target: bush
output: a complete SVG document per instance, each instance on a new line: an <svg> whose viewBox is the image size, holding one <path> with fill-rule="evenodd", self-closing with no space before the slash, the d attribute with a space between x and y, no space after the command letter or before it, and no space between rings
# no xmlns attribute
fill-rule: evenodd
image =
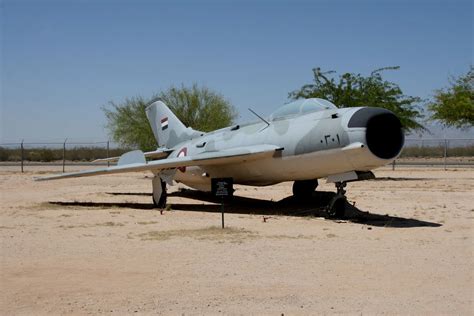
<svg viewBox="0 0 474 316"><path fill-rule="evenodd" d="M404 158L410 157L411 158L444 157L444 146L425 146L421 147L411 146L409 147L405 147L402 152L400 156ZM470 157L474 156L474 146L469 146L461 147L463 146L453 147L448 146L447 151L447 157Z"/></svg>
<svg viewBox="0 0 474 316"><path fill-rule="evenodd" d="M107 149L98 147L75 147L73 148L66 148L66 160L75 161L81 161L85 162L107 157ZM61 148L54 149L50 148L29 148L24 150L24 158L26 161L45 162L57 161L63 159L63 149ZM0 161L21 161L21 148L10 148L0 147ZM109 156L112 157L119 156L130 150L128 149L118 149L114 148L109 150Z"/></svg>

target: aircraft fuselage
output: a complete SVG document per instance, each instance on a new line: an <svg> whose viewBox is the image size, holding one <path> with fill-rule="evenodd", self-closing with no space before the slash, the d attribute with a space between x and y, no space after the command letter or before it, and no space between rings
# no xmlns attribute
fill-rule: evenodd
<svg viewBox="0 0 474 316"><path fill-rule="evenodd" d="M211 178L232 177L235 183L258 186L269 185L287 181L316 179L350 171L367 171L390 163L398 156L403 145L403 135L399 127L397 128L394 115L389 111L377 108L341 108L321 111L299 116L272 120L269 125L262 121L240 126L233 126L215 131L179 144L174 147L170 157L191 156L205 152L262 144L275 145L282 148L275 156L265 159L240 162L236 164L190 167L178 169L173 179L200 190L210 190Z"/></svg>

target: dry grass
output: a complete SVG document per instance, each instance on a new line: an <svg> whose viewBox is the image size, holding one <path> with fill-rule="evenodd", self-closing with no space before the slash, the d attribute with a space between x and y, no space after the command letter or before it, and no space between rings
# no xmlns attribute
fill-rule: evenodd
<svg viewBox="0 0 474 316"><path fill-rule="evenodd" d="M258 233L243 229L235 228L222 228L214 226L211 227L195 229L168 230L162 231L152 231L137 235L143 240L155 240L162 241L177 237L186 238L191 238L199 240L211 240L220 241L241 242L247 239L256 238Z"/></svg>
<svg viewBox="0 0 474 316"><path fill-rule="evenodd" d="M279 234L277 235L272 235L264 236L265 238L274 239L295 239L293 240L300 239L317 239L318 237L314 235L304 235L300 234L296 236L286 235Z"/></svg>
<svg viewBox="0 0 474 316"><path fill-rule="evenodd" d="M60 225L59 228L68 229L77 228L81 228L100 227L121 227L126 225L123 223L118 222L114 222L108 221L108 222L92 224L88 224L70 225Z"/></svg>
<svg viewBox="0 0 474 316"><path fill-rule="evenodd" d="M107 157L107 150L104 143L104 147L92 146L80 146L74 147L66 146L66 160L75 161L90 161L95 159ZM48 148L47 143L44 147L28 148L24 148L24 159L28 161L38 161L42 162L61 161L63 158L63 148ZM21 158L21 154L20 143L17 147L14 148L0 147L0 161L19 161ZM119 156L130 150L128 149L110 148L108 153L110 157Z"/></svg>
<svg viewBox="0 0 474 316"><path fill-rule="evenodd" d="M113 227L118 227L126 225L124 224L119 222L115 222L107 221L109 222L99 223L98 223L92 226L96 226Z"/></svg>
<svg viewBox="0 0 474 316"><path fill-rule="evenodd" d="M80 228L87 228L91 226L89 225L82 224L78 225L60 225L59 228L67 229Z"/></svg>
<svg viewBox="0 0 474 316"><path fill-rule="evenodd" d="M53 210L64 209L68 207L64 206L63 206L59 204L55 204L50 202L40 202L42 203L37 203L33 206L28 208L31 210L40 211Z"/></svg>
<svg viewBox="0 0 474 316"><path fill-rule="evenodd" d="M4 226L0 226L0 229L16 229L14 227Z"/></svg>

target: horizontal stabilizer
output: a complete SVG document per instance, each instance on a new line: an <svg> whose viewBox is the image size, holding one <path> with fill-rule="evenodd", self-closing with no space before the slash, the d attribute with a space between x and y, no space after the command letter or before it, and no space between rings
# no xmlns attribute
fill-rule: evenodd
<svg viewBox="0 0 474 316"><path fill-rule="evenodd" d="M165 148L158 148L157 150L144 153L145 158L150 159L162 159L168 157L169 155L173 150ZM91 162L94 162L92 163L103 162L117 162L120 158L122 156L116 156L118 157L113 157L97 159Z"/></svg>
<svg viewBox="0 0 474 316"><path fill-rule="evenodd" d="M136 151L131 151L126 153L122 155L118 161L117 165L120 166L124 165L137 164L142 164L146 163L146 160L144 154L141 150L134 150Z"/></svg>

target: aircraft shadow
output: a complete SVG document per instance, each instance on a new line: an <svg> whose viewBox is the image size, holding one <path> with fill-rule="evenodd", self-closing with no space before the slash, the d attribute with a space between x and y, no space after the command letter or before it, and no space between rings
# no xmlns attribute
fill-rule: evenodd
<svg viewBox="0 0 474 316"><path fill-rule="evenodd" d="M369 181L419 181L432 180L435 178L422 178L404 177L376 177L376 178L368 180Z"/></svg>
<svg viewBox="0 0 474 316"><path fill-rule="evenodd" d="M343 219L351 222L380 227L408 228L415 227L439 227L443 225L437 223L408 218L376 214L363 211L354 206L347 203L344 218L328 218L325 210L326 206L335 194L334 192L316 191L310 199L303 201L298 200L292 196L287 197L279 201L271 201L253 198L234 196L230 202L224 203L225 213L244 214L250 214L266 216L275 215L307 217L311 216L322 217L337 221ZM169 196L183 197L196 200L208 202L219 203L215 205L175 203L169 204L173 210L177 210L203 212L221 212L221 200L213 196L209 193L192 190L182 190L170 194Z"/></svg>
<svg viewBox="0 0 474 316"><path fill-rule="evenodd" d="M106 194L118 196L152 196L152 193L138 192L106 192Z"/></svg>
<svg viewBox="0 0 474 316"><path fill-rule="evenodd" d="M235 196L231 200L224 203L226 213L241 214L249 214L267 216L275 215L273 216L322 217L337 221L342 219L351 222L380 227L408 228L415 227L439 227L443 225L437 223L408 218L376 214L363 211L354 206L347 203L344 218L328 218L325 209L326 206L335 194L334 192L316 191L310 199L303 201L298 200L292 196L287 197L279 201L272 201L254 198ZM213 212L217 213L221 212L221 200L206 192L185 189L176 192L170 193L168 197L181 197L198 201L216 203L214 204L172 203L168 203L173 211ZM74 206L105 209L114 208L127 208L147 210L152 210L156 207L151 203L121 202L110 202L50 201L49 203L54 205L69 206ZM147 193L109 193L115 195L142 195L147 196L151 194Z"/></svg>
<svg viewBox="0 0 474 316"><path fill-rule="evenodd" d="M149 210L155 209L155 206L151 203L146 203L124 202L87 202L75 201L71 202L65 201L67 202L59 201L49 201L49 204L55 205L66 206L75 206L93 208L107 209L112 208L127 208Z"/></svg>

